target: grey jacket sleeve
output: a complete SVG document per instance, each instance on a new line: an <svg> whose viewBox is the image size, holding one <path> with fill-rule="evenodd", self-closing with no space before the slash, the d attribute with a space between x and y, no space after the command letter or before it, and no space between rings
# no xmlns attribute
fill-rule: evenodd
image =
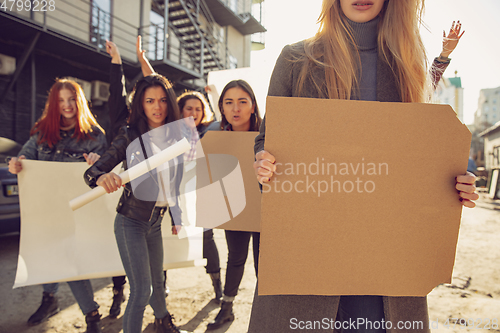
<svg viewBox="0 0 500 333"><path fill-rule="evenodd" d="M292 46L289 45L285 46L276 62L270 81L268 92L268 96L274 96L289 97L293 96L293 67L294 63L292 60ZM266 123L266 117L265 115L260 127L260 131L255 140L254 153L264 150Z"/></svg>

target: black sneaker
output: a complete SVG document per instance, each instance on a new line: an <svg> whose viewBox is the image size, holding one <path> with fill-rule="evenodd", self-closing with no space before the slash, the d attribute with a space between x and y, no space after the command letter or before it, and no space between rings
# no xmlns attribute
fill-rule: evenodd
<svg viewBox="0 0 500 333"><path fill-rule="evenodd" d="M52 294L44 292L43 295L42 302L40 306L34 314L28 319L27 323L32 326L40 324L40 323L59 312L60 310L58 306L58 302L56 297Z"/></svg>
<svg viewBox="0 0 500 333"><path fill-rule="evenodd" d="M101 316L98 311L99 310L96 310L92 312L88 314L87 314L85 319L87 324L87 329L84 333L102 333L100 320Z"/></svg>

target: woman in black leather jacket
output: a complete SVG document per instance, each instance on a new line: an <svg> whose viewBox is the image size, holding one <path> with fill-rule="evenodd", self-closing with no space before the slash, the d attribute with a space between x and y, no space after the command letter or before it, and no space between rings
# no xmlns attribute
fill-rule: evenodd
<svg viewBox="0 0 500 333"><path fill-rule="evenodd" d="M130 285L130 297L123 318L123 328L125 333L138 333L142 331L142 321L145 308L148 303L152 306L156 318L155 325L157 332L179 332L166 308L165 293L163 286L163 248L161 230L161 220L169 207L174 224L171 233L176 234L180 230L181 214L177 199L183 170L182 156L170 162L168 167L159 171L152 171L136 180L126 184L117 207L117 215L115 221L115 234L120 254ZM180 131L163 125L180 120L180 115L172 85L164 76L153 74L138 81L132 94L131 110L128 125L121 128L111 145L98 162L86 171L85 180L89 186L94 187L98 185L104 187L109 194L122 186L121 179L110 170L123 161L126 170L172 144L180 138Z"/></svg>

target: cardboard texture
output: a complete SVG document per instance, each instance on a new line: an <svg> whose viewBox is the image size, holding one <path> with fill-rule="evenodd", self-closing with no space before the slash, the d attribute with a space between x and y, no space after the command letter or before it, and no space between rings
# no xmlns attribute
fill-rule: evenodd
<svg viewBox="0 0 500 333"><path fill-rule="evenodd" d="M254 156L253 149L256 132L208 131L201 140L204 155L197 158L196 224L199 227L243 231L260 231L260 217L261 195L253 168Z"/></svg>
<svg viewBox="0 0 500 333"><path fill-rule="evenodd" d="M268 97L267 104L265 149L276 157L277 171L270 184L263 189L259 275L259 294L343 295L425 296L440 283L450 283L454 261L462 208L455 186L455 176L466 173L471 135L467 128L459 121L451 107L443 105Z"/></svg>
<svg viewBox="0 0 500 333"><path fill-rule="evenodd" d="M116 207L121 191L103 196L76 211L72 211L69 205L71 199L89 190L83 179L83 174L88 167L87 163L68 163L25 160L23 164L23 171L18 175L21 217L20 249L15 283L16 287L52 282L125 275L114 236L114 222L116 215ZM180 236L172 236L170 216L166 214L162 222L162 230L164 250L164 269L206 265L206 261L202 257L202 228L183 227Z"/></svg>

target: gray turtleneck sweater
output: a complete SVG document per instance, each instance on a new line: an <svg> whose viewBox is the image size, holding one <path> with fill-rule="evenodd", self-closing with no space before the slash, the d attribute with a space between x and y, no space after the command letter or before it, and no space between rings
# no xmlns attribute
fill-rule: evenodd
<svg viewBox="0 0 500 333"><path fill-rule="evenodd" d="M376 101L377 97L376 91L377 87L377 60L378 56L377 49L377 41L378 33L377 26L379 22L379 18L378 17L368 22L358 23L347 19L347 21L351 26L353 34L360 57L361 63L361 75L359 79L359 94L357 91L353 91L353 95L351 99L356 99L368 101Z"/></svg>

